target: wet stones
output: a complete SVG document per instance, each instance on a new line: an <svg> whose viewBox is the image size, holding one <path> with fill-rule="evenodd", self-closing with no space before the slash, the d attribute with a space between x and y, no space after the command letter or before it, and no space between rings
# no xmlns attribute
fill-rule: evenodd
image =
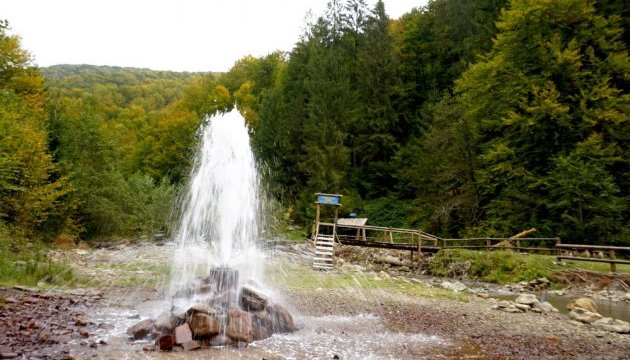
<svg viewBox="0 0 630 360"><path fill-rule="evenodd" d="M289 333L298 329L290 312L280 304L273 303L267 295L253 285L246 285L236 290L234 282L238 280L238 274L230 269L223 268L212 272L209 277L196 279L193 286L189 285L185 287L187 293L192 287L208 289L204 294L194 293L195 304L183 307L190 299L176 298L170 313L161 314L156 320L148 319L142 320L128 330L133 339L152 338L156 340L155 347L163 351L192 350L209 346L213 347L228 346L242 348L254 341L265 339L276 333ZM217 280L221 283L211 283Z"/></svg>
<svg viewBox="0 0 630 360"><path fill-rule="evenodd" d="M152 330L154 325L154 320L147 319L139 322L135 324L130 328L128 330L128 334L132 336L136 340L141 339L145 337L150 334Z"/></svg>
<svg viewBox="0 0 630 360"><path fill-rule="evenodd" d="M157 345L161 351L171 351L173 348L175 344L175 340L173 336L169 335L165 335L158 338Z"/></svg>
<svg viewBox="0 0 630 360"><path fill-rule="evenodd" d="M176 344L181 345L192 340L192 332L188 324L186 323L184 324L179 326L175 328L174 333L175 342Z"/></svg>
<svg viewBox="0 0 630 360"><path fill-rule="evenodd" d="M220 330L220 323L217 318L206 313L198 312L192 313L192 315L188 323L192 333L196 337L204 337L213 336L219 334Z"/></svg>
<svg viewBox="0 0 630 360"><path fill-rule="evenodd" d="M226 333L228 337L236 341L240 341L249 343L253 341L252 328L252 315L245 311L238 309L230 309L229 311L227 327Z"/></svg>
<svg viewBox="0 0 630 360"><path fill-rule="evenodd" d="M241 289L239 304L241 307L247 311L260 311L264 309L267 305L268 301L267 297L257 290L250 286L243 286Z"/></svg>

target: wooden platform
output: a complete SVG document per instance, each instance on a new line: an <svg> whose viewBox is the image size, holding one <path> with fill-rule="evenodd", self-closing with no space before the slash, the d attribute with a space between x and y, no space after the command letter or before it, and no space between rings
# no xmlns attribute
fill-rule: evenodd
<svg viewBox="0 0 630 360"><path fill-rule="evenodd" d="M340 238L340 244L343 245L364 247L377 248L388 249L403 250L414 251L418 251L419 249L417 244L401 243L393 243L373 241L359 240L345 239L341 240ZM421 249L422 252L430 252L432 253L437 252L441 249L439 247L429 246L422 246Z"/></svg>

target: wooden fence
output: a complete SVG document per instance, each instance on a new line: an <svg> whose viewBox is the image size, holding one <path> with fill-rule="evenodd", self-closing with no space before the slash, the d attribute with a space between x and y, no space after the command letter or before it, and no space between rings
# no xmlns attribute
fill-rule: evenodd
<svg viewBox="0 0 630 360"><path fill-rule="evenodd" d="M630 265L630 260L620 259L617 258L617 253L623 252L630 253L630 247L609 246L593 245L569 244L557 244L556 247L558 260L567 260L591 262L609 263L610 265L611 272L616 273L616 264L626 264Z"/></svg>
<svg viewBox="0 0 630 360"><path fill-rule="evenodd" d="M630 264L630 260L621 259L616 256L620 253L630 253L630 247L568 244L562 244L560 238L528 237L495 238L487 237L457 239L453 238L442 238L429 234L418 229L410 229L364 225L345 225L337 223L335 242L345 245L378 248L405 250L410 250L413 259L413 252L436 252L443 249L455 249L492 250L509 249L519 252L556 254L558 260L567 260L609 263L611 272L616 272L616 264ZM319 222L324 233L328 227L332 235L333 223Z"/></svg>

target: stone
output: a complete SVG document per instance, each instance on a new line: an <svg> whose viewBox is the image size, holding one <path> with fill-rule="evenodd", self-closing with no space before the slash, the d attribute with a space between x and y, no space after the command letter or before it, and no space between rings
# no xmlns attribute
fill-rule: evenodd
<svg viewBox="0 0 630 360"><path fill-rule="evenodd" d="M143 347L143 351L148 352L158 351L160 349L154 344L149 344L151 345L146 345Z"/></svg>
<svg viewBox="0 0 630 360"><path fill-rule="evenodd" d="M213 347L228 346L234 344L234 341L232 340L228 337L224 335L217 335L213 337L209 341L208 345Z"/></svg>
<svg viewBox="0 0 630 360"><path fill-rule="evenodd" d="M153 320L149 319L145 319L135 324L128 330L128 334L132 336L134 340L142 339L152 332L153 324L154 324Z"/></svg>
<svg viewBox="0 0 630 360"><path fill-rule="evenodd" d="M278 304L273 304L267 306L267 311L272 324L272 331L275 333L288 333L296 331L298 329L291 314L282 306Z"/></svg>
<svg viewBox="0 0 630 360"><path fill-rule="evenodd" d="M509 306L501 308L499 309L502 311L510 313L522 313L523 311L515 306L514 304L510 304Z"/></svg>
<svg viewBox="0 0 630 360"><path fill-rule="evenodd" d="M481 298L483 299L487 299L489 298L489 294L486 292L477 292L476 295Z"/></svg>
<svg viewBox="0 0 630 360"><path fill-rule="evenodd" d="M201 344L198 341L192 340L185 342L182 345L182 346L185 351L189 351L196 350L201 348Z"/></svg>
<svg viewBox="0 0 630 360"><path fill-rule="evenodd" d="M530 306L534 304L539 302L535 294L521 294L515 299L515 303L520 304L522 304Z"/></svg>
<svg viewBox="0 0 630 360"><path fill-rule="evenodd" d="M630 292L628 292L624 294L622 298L623 301L627 301L630 302Z"/></svg>
<svg viewBox="0 0 630 360"><path fill-rule="evenodd" d="M14 358L18 357L18 354L14 352L0 352L0 358L3 359L7 359Z"/></svg>
<svg viewBox="0 0 630 360"><path fill-rule="evenodd" d="M537 302L532 305L534 309L544 313L556 312L560 311L553 306L553 305L548 302L544 301L546 302Z"/></svg>
<svg viewBox="0 0 630 360"><path fill-rule="evenodd" d="M186 314L203 313L210 315L214 315L216 313L216 309L212 306L201 303L196 303L189 307Z"/></svg>
<svg viewBox="0 0 630 360"><path fill-rule="evenodd" d="M502 300L498 302L497 305L499 308L503 308L508 307L513 305L510 301L506 300Z"/></svg>
<svg viewBox="0 0 630 360"><path fill-rule="evenodd" d="M80 315L75 316L74 320L74 324L77 326L85 326L89 324L88 320L86 319L84 315L78 314Z"/></svg>
<svg viewBox="0 0 630 360"><path fill-rule="evenodd" d="M600 314L586 310L580 307L576 307L571 310L568 315L570 319L586 323L591 323L602 318Z"/></svg>
<svg viewBox="0 0 630 360"><path fill-rule="evenodd" d="M249 313L239 309L234 308L229 310L227 328L226 332L227 336L236 341L253 342L252 329L252 315Z"/></svg>
<svg viewBox="0 0 630 360"><path fill-rule="evenodd" d="M626 334L630 333L630 323L622 320L610 318L602 318L591 323L591 325L596 328L611 332Z"/></svg>
<svg viewBox="0 0 630 360"><path fill-rule="evenodd" d="M160 337L157 341L157 345L158 345L160 350L165 351L171 351L175 345L175 341L172 335L165 335Z"/></svg>
<svg viewBox="0 0 630 360"><path fill-rule="evenodd" d="M192 341L192 333L188 324L186 323L175 328L174 332L175 342L176 344L180 345L188 341Z"/></svg>
<svg viewBox="0 0 630 360"><path fill-rule="evenodd" d="M162 333L167 334L171 334L175 326L175 320L173 316L171 314L163 313L155 320L154 325L155 329Z"/></svg>
<svg viewBox="0 0 630 360"><path fill-rule="evenodd" d="M220 329L220 323L218 319L205 313L198 312L193 314L188 322L188 324L192 333L194 337L204 337L213 336L218 334Z"/></svg>
<svg viewBox="0 0 630 360"><path fill-rule="evenodd" d="M260 340L265 339L269 337L273 334L273 325L269 315L266 311L261 312L253 313L252 322L252 334L253 340Z"/></svg>
<svg viewBox="0 0 630 360"><path fill-rule="evenodd" d="M513 305L518 309L526 312L527 311L531 310L531 309L530 305L523 304L517 303Z"/></svg>
<svg viewBox="0 0 630 360"><path fill-rule="evenodd" d="M589 311L593 313L597 313L598 311L596 303L592 300L588 298L579 298L575 300L566 305L567 310L571 310L577 308L581 308Z"/></svg>
<svg viewBox="0 0 630 360"><path fill-rule="evenodd" d="M452 283L447 281L445 281L440 284L442 288L456 292L459 292L467 290L467 286L460 282L456 282Z"/></svg>
<svg viewBox="0 0 630 360"><path fill-rule="evenodd" d="M261 291L254 288L246 285L241 288L240 296L239 301L239 305L245 310L250 312L263 310L268 304L268 296Z"/></svg>

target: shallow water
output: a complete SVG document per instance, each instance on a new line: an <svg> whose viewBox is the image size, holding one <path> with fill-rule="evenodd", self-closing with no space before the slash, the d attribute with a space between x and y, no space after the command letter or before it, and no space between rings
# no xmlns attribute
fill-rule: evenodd
<svg viewBox="0 0 630 360"><path fill-rule="evenodd" d="M339 316L303 317L299 319L303 326L302 330L289 334L276 334L267 339L252 343L245 349L214 348L190 352L144 352L141 347L153 343L149 341L130 342L125 334L127 328L140 319L132 318L136 310L115 309L103 309L93 316L94 321L102 321L107 323L94 336L99 340L104 340L108 345L99 347L98 357L107 358L136 359L152 358L157 359L206 359L210 358L233 359L365 359L412 359L457 358L481 358L472 346L433 336L418 334L394 333L385 328L379 317L369 314L362 314L355 316Z"/></svg>
<svg viewBox="0 0 630 360"><path fill-rule="evenodd" d="M614 302L609 300L599 299L592 299L597 304L598 312L604 317L609 317L630 322L630 305L624 302ZM547 294L546 299L549 303L559 310L560 313L566 314L570 311L565 307L572 301L576 298L565 296L560 296L553 294ZM492 297L503 300L515 300L518 295L514 294L493 294ZM539 299L541 295L539 292L537 295Z"/></svg>

